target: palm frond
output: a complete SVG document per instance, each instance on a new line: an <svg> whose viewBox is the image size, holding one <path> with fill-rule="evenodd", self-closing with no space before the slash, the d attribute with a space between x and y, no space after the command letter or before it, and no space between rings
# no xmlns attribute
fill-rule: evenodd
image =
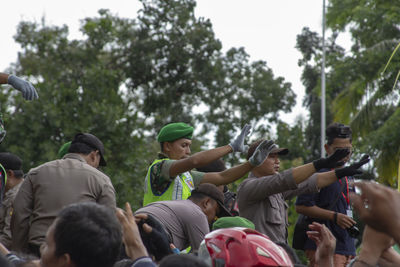
<svg viewBox="0 0 400 267"><path fill-rule="evenodd" d="M385 68L383 69L382 74L385 72L393 57L397 51L400 47L400 41L392 53L387 63L386 64Z"/></svg>
<svg viewBox="0 0 400 267"><path fill-rule="evenodd" d="M347 124L350 122L350 118L356 113L359 105L362 100L364 93L366 89L366 82L360 79L358 79L351 84L348 88L344 90L334 99L333 104L333 109L334 113L335 121L340 121Z"/></svg>

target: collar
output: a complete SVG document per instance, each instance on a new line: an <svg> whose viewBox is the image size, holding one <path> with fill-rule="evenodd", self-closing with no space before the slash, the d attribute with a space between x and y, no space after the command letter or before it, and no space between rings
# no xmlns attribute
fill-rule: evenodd
<svg viewBox="0 0 400 267"><path fill-rule="evenodd" d="M65 159L75 159L85 163L87 163L85 159L80 155L76 153L68 153L62 158Z"/></svg>

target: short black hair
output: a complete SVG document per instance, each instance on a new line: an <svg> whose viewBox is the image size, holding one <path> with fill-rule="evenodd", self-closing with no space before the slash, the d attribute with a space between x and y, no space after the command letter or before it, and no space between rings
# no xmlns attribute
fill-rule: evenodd
<svg viewBox="0 0 400 267"><path fill-rule="evenodd" d="M96 150L96 149L88 145L83 143L78 142L76 143L72 143L68 151L70 153L77 153L81 154L86 155L90 154L91 152Z"/></svg>
<svg viewBox="0 0 400 267"><path fill-rule="evenodd" d="M327 144L330 145L333 143L335 138L350 138L350 142L352 142L352 131L350 127L350 126L335 122L336 123L331 123L326 129L326 134Z"/></svg>
<svg viewBox="0 0 400 267"><path fill-rule="evenodd" d="M92 202L85 202L70 205L63 209L59 214L56 219L54 231L54 239L56 247L55 255L58 257L66 253L70 255L71 259L77 267L112 267L116 261L119 254L122 243L122 235L120 225L112 209Z"/></svg>
<svg viewBox="0 0 400 267"><path fill-rule="evenodd" d="M204 261L197 257L191 254L174 254L166 257L161 261L159 266L162 267L184 267L188 266L195 267L206 267L208 266Z"/></svg>
<svg viewBox="0 0 400 267"><path fill-rule="evenodd" d="M192 192L188 199L194 201L192 202L196 202L197 204L197 202L202 200L207 197L211 197L202 193Z"/></svg>
<svg viewBox="0 0 400 267"><path fill-rule="evenodd" d="M216 159L218 160L213 161L206 165L198 168L196 168L196 170L202 172L206 173L213 172L221 172L225 170L226 170L225 162L221 159Z"/></svg>

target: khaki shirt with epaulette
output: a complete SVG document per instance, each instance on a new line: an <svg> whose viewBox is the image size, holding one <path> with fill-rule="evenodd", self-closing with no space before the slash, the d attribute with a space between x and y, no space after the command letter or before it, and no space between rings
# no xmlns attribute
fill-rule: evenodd
<svg viewBox="0 0 400 267"><path fill-rule="evenodd" d="M7 249L11 249L11 232L10 225L11 217L13 210L12 206L16 195L22 183L22 182L10 189L5 193L4 198L1 204L0 211L0 241Z"/></svg>
<svg viewBox="0 0 400 267"><path fill-rule="evenodd" d="M95 202L116 209L115 191L109 177L100 171L86 163L86 161L79 155L74 153L70 153L65 155L63 159L51 161L31 170L27 175L14 201L14 209L11 222L12 240L12 249L19 251L26 251L29 244L39 246L43 243L47 230L63 207L73 203L84 202Z"/></svg>

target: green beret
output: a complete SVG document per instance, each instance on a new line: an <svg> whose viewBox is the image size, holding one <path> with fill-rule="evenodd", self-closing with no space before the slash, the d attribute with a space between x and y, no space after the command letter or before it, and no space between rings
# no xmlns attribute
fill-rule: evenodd
<svg viewBox="0 0 400 267"><path fill-rule="evenodd" d="M212 226L212 230L222 229L223 228L240 227L249 228L255 230L255 226L254 223L245 218L238 216L234 216L236 217L224 217L220 218L214 222Z"/></svg>
<svg viewBox="0 0 400 267"><path fill-rule="evenodd" d="M182 122L177 122L179 123L171 123L163 127L160 131L157 137L157 141L161 143L162 142L169 142L174 141L181 138L191 139L192 137L193 132L194 128Z"/></svg>
<svg viewBox="0 0 400 267"><path fill-rule="evenodd" d="M57 156L58 154L58 158L61 158L59 159L63 158L64 155L67 154L69 149L71 145L71 141L70 141L66 143L61 146L59 150Z"/></svg>

